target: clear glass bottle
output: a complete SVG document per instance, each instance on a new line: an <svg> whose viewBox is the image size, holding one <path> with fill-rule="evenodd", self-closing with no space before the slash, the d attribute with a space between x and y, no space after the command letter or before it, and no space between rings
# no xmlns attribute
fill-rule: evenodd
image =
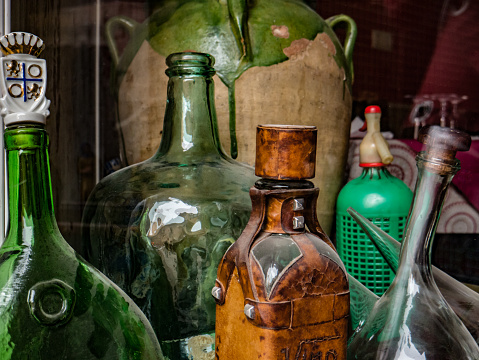
<svg viewBox="0 0 479 360"><path fill-rule="evenodd" d="M479 294L462 283L458 281L436 267L432 265L432 271L434 279L441 293L447 302L469 331L477 343L479 343ZM396 273L399 265L399 260L401 243L397 241L374 224L369 221L351 207L348 211L353 218L367 235L377 248L388 264L394 273ZM357 287L354 291L359 293L358 297L364 298L364 289ZM358 314L359 321L366 318L368 314ZM374 300L369 300L367 304L374 304ZM353 305L353 295L351 295L351 302ZM351 313L353 317L353 309ZM353 289L350 293L353 294Z"/></svg>
<svg viewBox="0 0 479 360"><path fill-rule="evenodd" d="M226 360L275 359L345 359L348 333L349 307L349 293L347 273L331 242L318 223L316 215L316 206L319 190L308 180L314 177L316 141L316 127L263 125L257 129L256 174L261 177L250 191L253 210L250 220L238 241L228 249L218 269L217 281L212 293L217 301L216 338L216 359Z"/></svg>
<svg viewBox="0 0 479 360"><path fill-rule="evenodd" d="M417 155L418 177L414 197L404 236L399 266L393 283L376 304L364 324L356 329L348 346L348 359L439 359L443 360L462 359L479 359L479 348L470 333L449 306L439 291L432 275L430 254L432 241L447 189L454 175L459 169L459 162L455 157L456 151L464 151L470 147L470 137L463 132L434 126L422 130L422 140L426 145L426 150Z"/></svg>
<svg viewBox="0 0 479 360"><path fill-rule="evenodd" d="M227 248L238 238L249 218L251 207L248 191L256 179L252 168L234 161L225 154L220 145L214 104L213 59L210 55L198 53L176 53L167 58L169 82L163 132L160 146L156 154L148 160L120 170L104 178L95 188L89 198L83 215L83 239L86 258L124 289L140 307L151 322L166 356L172 359L194 359L214 351L215 303L210 294L216 275L217 266Z"/></svg>
<svg viewBox="0 0 479 360"><path fill-rule="evenodd" d="M399 179L390 174L386 167L393 159L386 141L380 133L380 125L381 109L377 106L368 106L365 111L367 133L360 145L360 165L363 169L362 175L348 182L339 193L336 209L336 244L338 252L345 265L348 272L377 295L382 295L392 282L394 275L387 263L359 226L353 220L346 210L352 207L395 238L401 241L413 194L410 189Z"/></svg>
<svg viewBox="0 0 479 360"><path fill-rule="evenodd" d="M106 277L86 262L69 246L60 233L54 215L48 153L48 135L44 128L49 102L45 97L46 75L45 61L37 58L43 48L43 42L35 36L27 33L12 33L1 38L0 43L6 56L2 60L3 68L17 70L0 77L9 90L1 102L7 128L4 134L8 169L9 213L8 231L5 241L0 249L0 356L1 360L20 359L119 360L159 360L163 358L159 344L151 327L146 318L132 300ZM38 97L16 96L26 91L37 93ZM36 89L32 84L39 84Z"/></svg>

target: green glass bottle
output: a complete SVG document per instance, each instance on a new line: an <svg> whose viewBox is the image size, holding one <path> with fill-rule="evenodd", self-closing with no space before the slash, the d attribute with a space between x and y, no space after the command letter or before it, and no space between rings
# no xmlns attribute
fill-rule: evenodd
<svg viewBox="0 0 479 360"><path fill-rule="evenodd" d="M421 129L421 138L427 149L417 155L418 177L410 213L405 230L398 269L392 284L377 302L364 323L356 329L348 345L348 359L402 359L425 359L429 360L478 359L479 347L464 325L450 307L441 294L432 275L431 262L431 254L432 242L448 187L454 175L460 169L459 162L455 157L456 151L466 151L470 145L470 136L460 131L435 126Z"/></svg>
<svg viewBox="0 0 479 360"><path fill-rule="evenodd" d="M37 58L43 47L43 42L35 36L27 33L11 33L0 39L0 45L6 57L2 58L2 84L6 84L7 90L1 101L6 127L5 136L8 170L9 212L8 234L0 250L0 360L46 359L91 360L95 359L116 360L158 360L163 358L159 344L151 327L146 318L132 300L102 274L82 259L67 243L59 232L54 214L51 187L48 153L48 136L44 127L45 119L48 114L49 101L45 97L46 75L45 61Z"/></svg>
<svg viewBox="0 0 479 360"><path fill-rule="evenodd" d="M399 179L390 174L386 167L393 160L387 144L380 132L379 125L381 111L378 106L370 106L365 109L367 133L360 146L360 166L364 168L361 176L348 182L341 191L337 199L336 222L336 242L338 252L346 267L347 271L377 295L382 295L392 282L394 275L387 263L359 226L353 220L347 211L350 206L372 221L396 239L402 239L403 232L413 195L410 189Z"/></svg>
<svg viewBox="0 0 479 360"><path fill-rule="evenodd" d="M82 235L86 258L125 290L140 307L152 324L165 355L171 359L196 359L214 355L215 302L210 293L215 281L218 264L227 248L239 237L249 218L251 211L249 189L256 180L253 168L239 163L226 156L220 145L214 104L213 59L210 55L198 53L176 53L167 58L167 74L169 78L164 126L160 147L152 158L120 170L104 178L95 188L89 198L84 211Z"/></svg>

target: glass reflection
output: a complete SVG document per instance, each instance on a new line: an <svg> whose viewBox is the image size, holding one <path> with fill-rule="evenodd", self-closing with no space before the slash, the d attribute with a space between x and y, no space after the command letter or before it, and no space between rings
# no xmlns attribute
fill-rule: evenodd
<svg viewBox="0 0 479 360"><path fill-rule="evenodd" d="M276 283L289 266L293 265L302 255L302 254L297 244L293 241L289 235L283 234L274 234L256 244L252 250L252 254L262 270L266 290L269 297Z"/></svg>

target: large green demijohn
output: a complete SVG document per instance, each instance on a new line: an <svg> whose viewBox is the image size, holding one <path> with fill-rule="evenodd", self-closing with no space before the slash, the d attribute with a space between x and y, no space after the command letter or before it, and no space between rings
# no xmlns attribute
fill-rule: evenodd
<svg viewBox="0 0 479 360"><path fill-rule="evenodd" d="M45 130L45 120L50 102L45 98L46 76L46 61L37 58L43 48L43 41L32 34L16 32L0 38L0 45L5 56L2 60L1 82L5 91L1 103L6 127L5 136L8 170L9 216L8 233L0 251L0 360L164 360L159 344L147 319L131 299L101 273L86 262L69 246L60 233L54 216L48 153L48 135Z"/></svg>
<svg viewBox="0 0 479 360"><path fill-rule="evenodd" d="M216 277L217 267L225 251L240 235L247 223L251 210L249 191L256 179L252 168L233 160L225 154L219 141L214 102L214 58L207 54L187 52L171 54L167 59L169 83L162 141L156 154L146 161L119 170L101 180L90 196L84 210L82 235L87 259L125 290L144 312L154 328L165 356L172 360L209 359L214 355L215 306L211 291Z"/></svg>
<svg viewBox="0 0 479 360"><path fill-rule="evenodd" d="M352 56L357 27L349 16L340 15L324 20L301 0L184 0L162 1L150 1L152 10L148 19L140 24L124 16L110 19L106 27L107 37L115 65L114 90L118 97L119 123L124 146L124 158L129 165L151 157L160 142L165 106L167 78L164 73L166 56L174 52L193 51L214 55L217 75L215 97L221 142L234 159L254 165L255 129L259 124L281 124L314 125L319 129L318 142L323 145L318 148L317 167L322 172L313 180L321 190L317 212L324 230L329 233L334 215L335 200L339 190L347 155L352 99L352 83L353 79ZM130 41L121 53L115 41L115 29L121 25L130 35ZM333 30L336 25L347 27L344 49Z"/></svg>

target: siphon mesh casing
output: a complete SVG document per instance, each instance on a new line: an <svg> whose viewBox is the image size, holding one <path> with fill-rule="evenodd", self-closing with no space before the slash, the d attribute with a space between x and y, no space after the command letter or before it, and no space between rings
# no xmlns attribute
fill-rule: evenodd
<svg viewBox="0 0 479 360"><path fill-rule="evenodd" d="M361 176L348 182L343 188L338 196L336 214L336 244L337 250L348 272L377 295L382 295L392 282L394 275L389 266L375 246L349 214L346 210L350 207L371 221L395 239L401 242L413 195L411 190L399 179L391 175L384 166L364 168Z"/></svg>
<svg viewBox="0 0 479 360"><path fill-rule="evenodd" d="M347 269L348 273L354 276L359 281L377 295L382 295L389 286L395 276L387 263L371 241L365 234L360 227L347 212L342 214L338 212L336 217L337 227L336 239L337 245L337 250ZM407 216L390 216L386 217L376 216L368 216L368 220L372 222L397 240L401 240Z"/></svg>

